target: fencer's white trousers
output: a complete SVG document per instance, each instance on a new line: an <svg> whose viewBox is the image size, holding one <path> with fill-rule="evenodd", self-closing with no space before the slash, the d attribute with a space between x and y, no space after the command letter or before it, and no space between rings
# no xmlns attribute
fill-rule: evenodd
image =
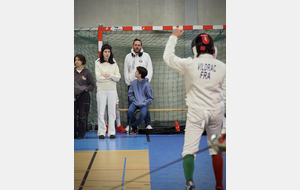
<svg viewBox="0 0 300 190"><path fill-rule="evenodd" d="M202 133L204 132L204 129L206 129L207 137L207 141L208 145L211 145L210 139L213 134L221 134L221 130L222 120L223 113L221 109L218 110L208 111L203 110L194 108L188 108L187 118L185 130L184 143L182 155L183 157L188 154L192 154L196 159L196 154L195 154L199 149L199 145ZM218 153L211 148L209 150L209 155L214 155Z"/></svg>
<svg viewBox="0 0 300 190"><path fill-rule="evenodd" d="M109 120L108 125L108 136L113 135L115 135L115 124L116 114L115 116L116 110L116 90L98 90L96 96L97 102L98 122L98 136L100 135L104 135L105 137L106 129L104 117L105 110L106 106L106 103L107 101L108 111Z"/></svg>

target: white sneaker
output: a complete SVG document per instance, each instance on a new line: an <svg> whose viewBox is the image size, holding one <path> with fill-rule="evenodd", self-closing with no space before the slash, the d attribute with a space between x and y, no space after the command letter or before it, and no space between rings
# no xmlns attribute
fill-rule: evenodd
<svg viewBox="0 0 300 190"><path fill-rule="evenodd" d="M128 133L129 130L129 125L127 125L125 129Z"/></svg>
<svg viewBox="0 0 300 190"><path fill-rule="evenodd" d="M222 127L221 133L222 135L226 133L226 127Z"/></svg>
<svg viewBox="0 0 300 190"><path fill-rule="evenodd" d="M186 190L195 190L195 186L193 182L193 180L189 180L186 184Z"/></svg>
<svg viewBox="0 0 300 190"><path fill-rule="evenodd" d="M148 129L154 129L150 126L152 125L149 125L145 128Z"/></svg>

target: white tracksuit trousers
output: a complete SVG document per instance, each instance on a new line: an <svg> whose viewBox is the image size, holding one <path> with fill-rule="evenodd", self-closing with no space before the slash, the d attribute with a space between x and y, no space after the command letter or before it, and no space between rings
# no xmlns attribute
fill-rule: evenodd
<svg viewBox="0 0 300 190"><path fill-rule="evenodd" d="M104 117L105 110L106 106L106 102L107 100L108 112L109 119L108 126L108 136L113 135L115 135L115 124L116 114L115 116L116 110L116 90L99 90L96 95L97 99L97 103L98 121L98 136L103 135L105 136L106 130L105 122Z"/></svg>

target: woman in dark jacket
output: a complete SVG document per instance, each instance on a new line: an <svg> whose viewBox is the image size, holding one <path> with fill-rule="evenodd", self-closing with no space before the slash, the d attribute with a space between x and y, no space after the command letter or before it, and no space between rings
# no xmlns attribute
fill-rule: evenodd
<svg viewBox="0 0 300 190"><path fill-rule="evenodd" d="M76 67L74 69L74 138L81 139L85 136L87 126L87 122L89 110L90 102L90 96L89 92L94 90L95 85L93 77L90 71L82 66L86 64L86 60L84 56L80 54L79 54L74 57L74 63ZM78 126L77 124L78 121Z"/></svg>

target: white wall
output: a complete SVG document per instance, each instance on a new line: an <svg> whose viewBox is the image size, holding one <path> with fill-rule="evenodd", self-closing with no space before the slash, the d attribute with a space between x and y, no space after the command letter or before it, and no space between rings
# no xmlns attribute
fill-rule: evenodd
<svg viewBox="0 0 300 190"><path fill-rule="evenodd" d="M216 25L226 25L226 0L74 0L74 28L85 27L83 28L97 27L99 23L107 26L152 26L175 25L207 25L211 24Z"/></svg>
<svg viewBox="0 0 300 190"><path fill-rule="evenodd" d="M198 0L198 25L210 25L208 24L217 25L226 25L226 0Z"/></svg>

